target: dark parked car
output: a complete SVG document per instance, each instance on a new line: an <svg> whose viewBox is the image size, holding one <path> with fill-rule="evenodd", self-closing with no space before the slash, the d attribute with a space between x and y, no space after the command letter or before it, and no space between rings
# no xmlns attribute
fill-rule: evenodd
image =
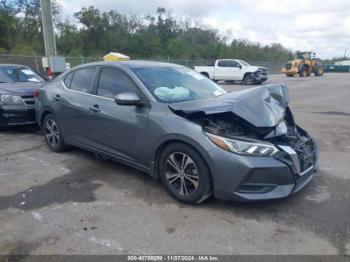
<svg viewBox="0 0 350 262"><path fill-rule="evenodd" d="M193 204L201 202L213 194L218 198L247 201L282 198L300 190L313 178L316 168L318 150L315 142L306 131L296 125L288 105L288 91L285 85L272 85L262 86L239 92L228 93L216 84L193 70L173 64L141 61L130 61L126 62L101 62L88 64L72 69L41 88L36 104L37 120L41 125L47 145L55 152L60 152L66 149L67 145L73 145L94 152L100 157L113 159L149 173L153 177L162 181L171 194L180 201Z"/></svg>
<svg viewBox="0 0 350 262"><path fill-rule="evenodd" d="M34 102L35 98L35 93L44 82L44 79L28 67L22 65L4 64L0 64L0 127L16 125L34 124L36 123L35 116Z"/></svg>

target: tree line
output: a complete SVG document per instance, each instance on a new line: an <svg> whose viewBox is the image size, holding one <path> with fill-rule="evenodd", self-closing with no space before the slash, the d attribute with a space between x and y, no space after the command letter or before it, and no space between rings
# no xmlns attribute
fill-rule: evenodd
<svg viewBox="0 0 350 262"><path fill-rule="evenodd" d="M288 61L290 51L279 44L263 45L242 39L235 39L228 41L230 35L222 35L219 31L204 24L199 19L192 17L177 19L163 8L159 7L153 14L142 16L126 15L114 10L103 12L92 6L83 8L73 15L77 22L64 21L60 20L60 5L53 0L53 17L56 36L56 42L58 54L64 56L100 57L111 51L121 52L133 58L146 59L171 59L210 60L220 58L238 58L253 61ZM44 48L39 0L0 0L0 53L35 55L44 55Z"/></svg>

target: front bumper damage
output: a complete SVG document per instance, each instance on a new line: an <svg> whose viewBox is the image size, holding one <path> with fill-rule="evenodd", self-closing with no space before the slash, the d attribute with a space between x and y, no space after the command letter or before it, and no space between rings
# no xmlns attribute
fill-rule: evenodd
<svg viewBox="0 0 350 262"><path fill-rule="evenodd" d="M267 69L261 69L253 73L256 83L262 83L268 79Z"/></svg>
<svg viewBox="0 0 350 262"><path fill-rule="evenodd" d="M284 198L302 189L311 181L317 169L318 149L317 144L306 131L296 125L292 114L288 106L289 99L287 86L282 85L268 85L227 94L208 101L204 100L199 102L185 102L169 105L173 112L191 121L199 124L205 132L224 137L243 137L271 143L278 147L279 152L272 156L251 156L235 154L218 147L211 148L209 152L211 164L215 196L223 199L245 201L251 201Z"/></svg>
<svg viewBox="0 0 350 262"><path fill-rule="evenodd" d="M213 177L215 196L222 199L240 201L253 201L275 199L288 197L290 195L299 191L303 188L311 181L315 174L317 169L318 153L318 147L316 141L312 140L310 144L302 150L298 150L286 145L278 145L280 153L273 157L264 157L232 156L232 152L226 152L216 147L209 152L212 159L215 173Z"/></svg>

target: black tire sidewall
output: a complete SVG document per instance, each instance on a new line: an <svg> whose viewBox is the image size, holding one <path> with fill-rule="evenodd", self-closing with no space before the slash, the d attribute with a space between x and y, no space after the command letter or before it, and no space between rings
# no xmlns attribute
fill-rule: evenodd
<svg viewBox="0 0 350 262"><path fill-rule="evenodd" d="M307 75L307 73L304 75L305 74L303 73L308 71L304 68L299 72L299 76L302 77L306 77Z"/></svg>
<svg viewBox="0 0 350 262"><path fill-rule="evenodd" d="M314 74L316 76L322 76L324 71L324 68L322 66L318 65L315 67ZM320 73L319 70L322 70Z"/></svg>
<svg viewBox="0 0 350 262"><path fill-rule="evenodd" d="M57 152L61 152L65 150L66 148L66 144L65 144L61 129L59 124L57 120L54 115L50 114L49 114L44 118L42 126L42 132L44 136L45 141L47 145L52 151ZM47 138L45 129L46 123L46 122L51 119L56 123L56 124L59 134L59 141L56 145L55 147L52 147L48 141Z"/></svg>
<svg viewBox="0 0 350 262"><path fill-rule="evenodd" d="M254 85L256 82L256 80L251 73L247 74L246 74L243 79L243 82L248 85ZM248 81L249 79L249 83Z"/></svg>
<svg viewBox="0 0 350 262"><path fill-rule="evenodd" d="M212 190L212 186L210 174L209 169L207 165L201 156L196 150L189 146L183 143L173 143L166 147L162 152L159 158L159 167L160 177L162 182L172 196L181 202L188 204L198 204L208 198L211 194ZM194 162L198 170L199 178L199 184L196 190L192 194L188 196L184 196L180 195L176 189L168 183L165 174L166 163L166 159L174 152L179 152L187 154Z"/></svg>

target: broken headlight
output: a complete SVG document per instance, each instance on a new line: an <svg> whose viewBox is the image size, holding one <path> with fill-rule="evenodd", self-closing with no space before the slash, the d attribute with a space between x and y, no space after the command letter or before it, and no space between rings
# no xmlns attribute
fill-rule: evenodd
<svg viewBox="0 0 350 262"><path fill-rule="evenodd" d="M207 136L214 144L223 149L237 154L251 156L272 156L279 151L273 144L262 142L244 141L246 140L231 139L211 134L205 133Z"/></svg>

